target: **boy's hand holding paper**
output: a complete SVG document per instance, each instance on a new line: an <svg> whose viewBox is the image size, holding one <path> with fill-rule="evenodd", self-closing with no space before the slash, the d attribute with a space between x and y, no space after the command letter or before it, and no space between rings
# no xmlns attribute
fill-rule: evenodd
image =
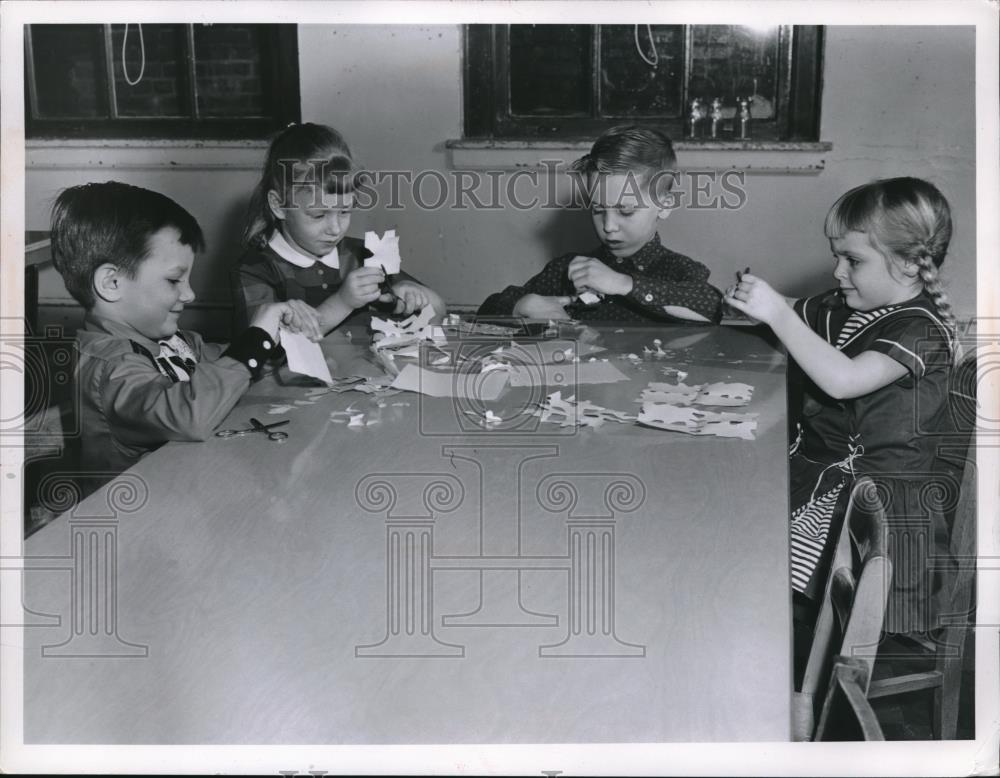
<svg viewBox="0 0 1000 778"><path fill-rule="evenodd" d="M280 333L280 342L287 355L288 368L293 372L313 377L329 385L334 382L319 343L309 339L302 334L283 329Z"/></svg>

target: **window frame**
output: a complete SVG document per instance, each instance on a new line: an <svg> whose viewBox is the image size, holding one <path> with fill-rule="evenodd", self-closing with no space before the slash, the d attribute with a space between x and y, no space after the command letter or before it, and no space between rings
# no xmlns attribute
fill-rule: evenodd
<svg viewBox="0 0 1000 778"><path fill-rule="evenodd" d="M104 71L101 83L108 101L109 116L80 118L41 118L37 116L37 86L35 82L31 28L39 25L24 25L25 89L25 135L28 140L63 139L188 139L211 140L261 139L292 122L300 121L301 110L300 103L297 24L255 24L266 38L264 82L266 99L271 103L270 115L265 117L197 117L197 103L193 81L193 24L185 24L185 51L183 64L189 75L189 101L193 116L154 118L146 117L136 118L116 116L111 39L111 24L82 26L102 27L104 39Z"/></svg>
<svg viewBox="0 0 1000 778"><path fill-rule="evenodd" d="M463 58L464 138L470 140L578 140L591 139L611 126L627 122L658 127L676 140L695 140L709 144L733 143L733 137L692 139L688 136L685 115L675 119L662 119L646 117L554 117L522 119L511 115L508 58L509 25L464 25ZM776 120L755 123L752 141L795 142L814 142L819 140L824 29L820 26L781 25L779 39L778 103ZM691 98L686 81L683 87L682 106L689 106ZM690 59L690 25L684 31ZM599 25L592 25L595 39L599 39ZM596 68L591 78L597 79Z"/></svg>

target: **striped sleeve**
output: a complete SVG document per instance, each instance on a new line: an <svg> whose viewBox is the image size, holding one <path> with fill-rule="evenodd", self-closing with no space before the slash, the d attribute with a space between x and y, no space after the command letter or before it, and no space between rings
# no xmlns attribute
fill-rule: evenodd
<svg viewBox="0 0 1000 778"><path fill-rule="evenodd" d="M933 370L949 368L952 363L951 345L947 330L939 319L929 312L917 309L911 314L901 312L887 318L865 349L887 355L904 366L916 380Z"/></svg>

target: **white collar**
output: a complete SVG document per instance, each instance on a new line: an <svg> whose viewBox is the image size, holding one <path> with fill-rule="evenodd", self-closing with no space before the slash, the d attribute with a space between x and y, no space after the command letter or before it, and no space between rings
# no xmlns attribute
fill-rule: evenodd
<svg viewBox="0 0 1000 778"><path fill-rule="evenodd" d="M269 247L282 258L294 265L301 268L311 268L317 261L332 269L339 269L339 254L337 245L325 256L318 258L304 254L285 239L280 230L276 229L268 243Z"/></svg>

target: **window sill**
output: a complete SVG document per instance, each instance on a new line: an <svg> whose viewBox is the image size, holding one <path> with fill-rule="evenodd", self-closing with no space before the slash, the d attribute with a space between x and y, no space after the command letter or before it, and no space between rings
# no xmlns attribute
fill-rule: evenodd
<svg viewBox="0 0 1000 778"><path fill-rule="evenodd" d="M224 169L239 170L259 170L268 144L267 140L202 141L198 140L137 140L117 139L111 140L35 139L26 142L26 167L30 170L65 170L85 168L147 170L153 169L198 170Z"/></svg>
<svg viewBox="0 0 1000 778"><path fill-rule="evenodd" d="M674 143L682 169L739 170L749 173L817 175L825 168L825 157L832 147L831 142L808 142L752 140L742 141L725 140L713 141L681 140ZM577 140L453 139L445 142L453 169L504 169L533 168L565 171L571 163L591 149L592 140Z"/></svg>

